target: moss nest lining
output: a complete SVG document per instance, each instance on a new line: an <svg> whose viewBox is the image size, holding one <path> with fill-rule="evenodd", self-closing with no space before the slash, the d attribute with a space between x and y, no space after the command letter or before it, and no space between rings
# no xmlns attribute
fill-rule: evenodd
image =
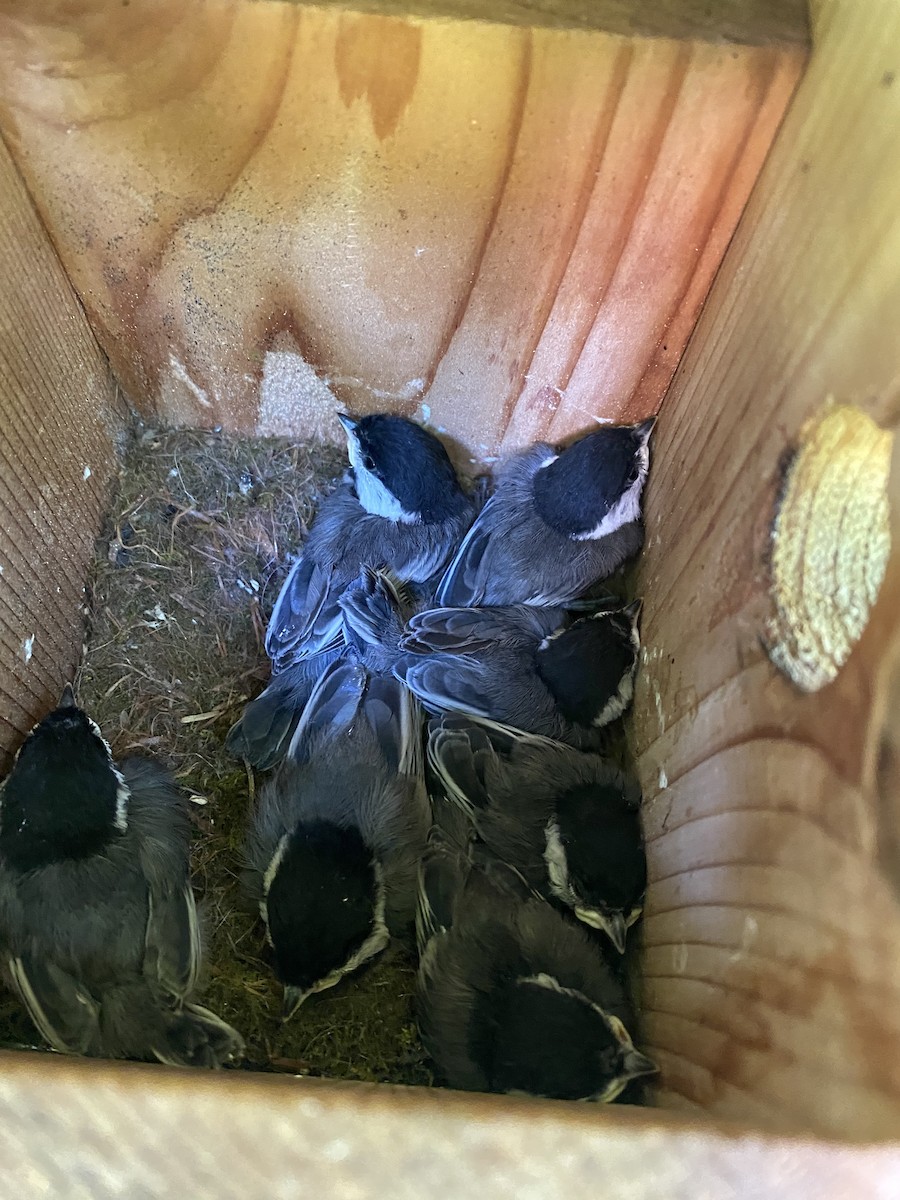
<svg viewBox="0 0 900 1200"><path fill-rule="evenodd" d="M127 452L91 576L86 651L77 682L79 700L101 727L119 759L129 753L150 753L167 764L190 795L195 835L192 858L195 886L207 929L205 1002L234 1025L246 1039L248 1068L372 1081L427 1084L433 1082L416 1033L413 1011L415 958L400 948L331 991L311 998L289 1023L280 1022L281 989L271 971L259 916L240 888L242 838L258 780L224 751L225 736L247 701L262 689L269 673L263 638L272 604L321 500L330 492L344 467L344 455L332 446L284 439L236 438L210 432L139 429ZM15 1002L0 1017L5 1043L31 1044L36 1038Z"/></svg>

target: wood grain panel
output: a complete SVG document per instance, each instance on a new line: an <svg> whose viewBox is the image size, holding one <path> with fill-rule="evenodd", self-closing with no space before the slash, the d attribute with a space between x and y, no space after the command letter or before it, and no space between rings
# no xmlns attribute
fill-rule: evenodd
<svg viewBox="0 0 900 1200"><path fill-rule="evenodd" d="M115 464L115 440L124 416L109 369L5 147L0 140L0 774L9 763L9 754L34 722L57 700L64 681L71 678L80 655L85 580Z"/></svg>
<svg viewBox="0 0 900 1200"><path fill-rule="evenodd" d="M596 30L624 35L706 39L759 44L770 42L808 42L808 7L805 0L653 0L652 5L645 0L316 0L320 7L341 7L358 11L404 16L415 15L474 19L523 25Z"/></svg>
<svg viewBox="0 0 900 1200"><path fill-rule="evenodd" d="M363 412L388 407L427 419L480 459L539 435L567 436L600 418L637 419L657 408L802 67L805 50L793 42L758 46L357 14L266 1L228 0L110 7L99 0L45 5L40 16L19 0L0 0L0 122L118 378L140 410L179 423L249 431L336 436L332 412L340 403Z"/></svg>
<svg viewBox="0 0 900 1200"><path fill-rule="evenodd" d="M803 1200L894 1200L900 1183L900 1152L896 1146L827 1145L807 1138L760 1137L709 1120L704 1126L659 1112L531 1101L522 1098L464 1095L437 1089L408 1089L227 1072L209 1073L5 1054L0 1063L0 1173L8 1194L27 1198L75 1194L101 1200L130 1196L163 1200L171 1196L292 1197L300 1182L305 1193L345 1200L381 1200L383 1196L444 1198L489 1195L500 1200L586 1200L599 1195L611 1200L697 1200L708 1197L749 1200L780 1196Z"/></svg>
<svg viewBox="0 0 900 1200"><path fill-rule="evenodd" d="M661 1102L778 1127L802 1126L837 1137L895 1136L900 1124L900 883L888 838L896 838L897 799L890 755L900 732L897 713L883 729L900 631L900 512L894 513L894 556L868 627L834 683L812 695L801 694L769 663L761 639L769 615L767 547L787 449L795 445L803 422L834 396L894 426L900 416L900 274L900 141L900 10L884 0L862 7L847 0L822 0L814 6L814 55L732 244L663 408L648 499L648 545L642 565L644 660L636 698L634 737L645 789L651 877L644 931L646 1037L663 1068Z"/></svg>

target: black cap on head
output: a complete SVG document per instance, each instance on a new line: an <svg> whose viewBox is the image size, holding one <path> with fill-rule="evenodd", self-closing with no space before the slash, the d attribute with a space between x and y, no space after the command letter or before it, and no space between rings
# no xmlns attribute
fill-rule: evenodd
<svg viewBox="0 0 900 1200"><path fill-rule="evenodd" d="M290 837L266 897L268 929L275 953L277 975L282 982L305 991L346 965L363 944L374 928L377 884L372 855L356 829L343 829L327 821L302 824Z"/></svg>
<svg viewBox="0 0 900 1200"><path fill-rule="evenodd" d="M637 654L632 637L632 622L621 611L605 612L578 619L561 634L552 638L537 654L536 669L553 696L560 711L570 722L590 726L617 691L626 674L634 669Z"/></svg>
<svg viewBox="0 0 900 1200"><path fill-rule="evenodd" d="M118 802L120 784L106 744L86 714L68 699L69 685L63 692L62 704L35 726L22 746L5 785L0 816L0 854L19 870L28 870L66 859L79 859L100 851L117 832Z"/></svg>
<svg viewBox="0 0 900 1200"><path fill-rule="evenodd" d="M581 1100L597 1096L615 1079L622 1069L623 1048L602 1015L583 995L560 988L555 979L539 975L521 978L493 998L495 1009L492 1022L494 1037L490 1046L483 1046L492 1090L503 1092L517 1091L554 1099Z"/></svg>
<svg viewBox="0 0 900 1200"><path fill-rule="evenodd" d="M647 868L638 808L631 800L638 791L636 784L623 795L623 788L613 777L608 781L580 785L566 791L558 798L556 809L558 836L565 851L569 882L583 907L605 911L630 912L640 901L646 889Z"/></svg>
<svg viewBox="0 0 900 1200"><path fill-rule="evenodd" d="M535 505L540 516L552 528L570 537L587 534L597 526L639 477L649 431L646 422L639 426L608 426L586 435L561 451L554 461L537 472L534 478Z"/></svg>
<svg viewBox="0 0 900 1200"><path fill-rule="evenodd" d="M392 414L374 414L360 419L348 428L348 434L357 441L362 466L382 482L398 501L405 512L417 515L424 524L440 522L461 511L467 502L452 464L442 443L430 432L408 419Z"/></svg>

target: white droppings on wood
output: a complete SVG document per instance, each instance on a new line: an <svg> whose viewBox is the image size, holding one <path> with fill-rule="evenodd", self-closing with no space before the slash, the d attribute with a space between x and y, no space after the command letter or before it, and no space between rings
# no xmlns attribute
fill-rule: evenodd
<svg viewBox="0 0 900 1200"><path fill-rule="evenodd" d="M193 381L185 366L170 353L169 358L169 366L172 377L186 388L202 406L208 408L212 407L206 391Z"/></svg>

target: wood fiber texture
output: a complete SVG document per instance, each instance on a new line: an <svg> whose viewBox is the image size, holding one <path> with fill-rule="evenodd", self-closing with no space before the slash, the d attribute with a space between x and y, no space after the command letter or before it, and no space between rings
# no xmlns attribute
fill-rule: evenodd
<svg viewBox="0 0 900 1200"><path fill-rule="evenodd" d="M10 754L34 722L54 706L80 658L85 580L115 466L114 438L122 426L123 412L106 362L5 147L0 140L0 777L10 762Z"/></svg>
<svg viewBox="0 0 900 1200"><path fill-rule="evenodd" d="M665 1104L776 1127L802 1126L833 1137L896 1137L900 1124L900 875L897 868L897 752L900 712L887 704L900 636L900 520L894 511L892 559L869 623L833 683L804 696L770 663L761 640L773 612L769 573L770 534L785 467L806 420L823 411L829 399L858 407L889 428L900 419L900 208L900 11L895 4L824 0L814 6L814 55L708 301L659 419L648 499L648 543L640 570L645 655L636 693L634 739L644 785L650 873L643 953L646 1042L662 1069L660 1099Z"/></svg>
<svg viewBox="0 0 900 1200"><path fill-rule="evenodd" d="M784 1195L807 1200L894 1200L900 1182L900 1156L896 1148L830 1146L809 1139L762 1137L710 1123L705 1128L659 1113L391 1087L228 1074L214 1075L161 1068L46 1061L37 1072L30 1055L3 1055L0 1073L0 1177L8 1194L29 1198L56 1195L88 1200L214 1196L226 1200L258 1196L289 1200L299 1194L325 1195L336 1200L410 1200L489 1195L500 1200L584 1200L601 1195L609 1200L751 1200Z"/></svg>
<svg viewBox="0 0 900 1200"><path fill-rule="evenodd" d="M639 419L657 410L806 58L797 41L760 46L359 14L280 3L227 0L111 6L98 0L35 7L20 0L0 0L0 123L118 379L140 411L157 419L236 431L338 437L332 411L392 409L428 421L482 461L536 437L563 438L602 419Z"/></svg>

